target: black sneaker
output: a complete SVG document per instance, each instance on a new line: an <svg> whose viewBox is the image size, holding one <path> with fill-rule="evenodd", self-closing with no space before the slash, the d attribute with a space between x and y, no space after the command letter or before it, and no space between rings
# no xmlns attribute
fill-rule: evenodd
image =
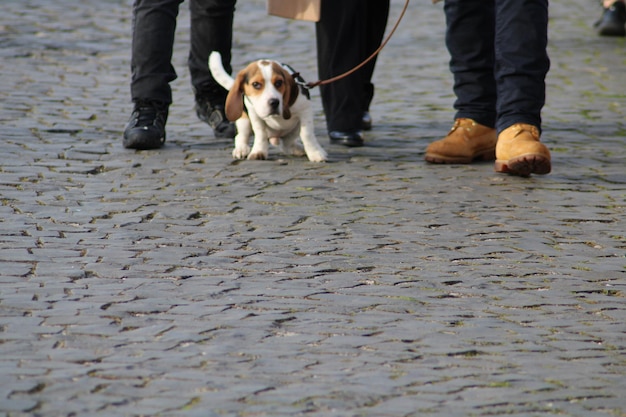
<svg viewBox="0 0 626 417"><path fill-rule="evenodd" d="M208 124L213 129L215 137L220 138L235 138L236 130L234 123L230 122L226 117L223 105L212 104L210 99L203 95L197 94L195 97L195 108L198 118Z"/></svg>
<svg viewBox="0 0 626 417"><path fill-rule="evenodd" d="M597 29L598 34L602 36L626 36L626 4L621 1L615 1L610 7L605 9L601 18L595 25Z"/></svg>
<svg viewBox="0 0 626 417"><path fill-rule="evenodd" d="M165 127L168 115L168 105L161 102L149 100L137 100L132 114L124 132L123 145L126 148L142 150L156 149L162 147L166 139Z"/></svg>

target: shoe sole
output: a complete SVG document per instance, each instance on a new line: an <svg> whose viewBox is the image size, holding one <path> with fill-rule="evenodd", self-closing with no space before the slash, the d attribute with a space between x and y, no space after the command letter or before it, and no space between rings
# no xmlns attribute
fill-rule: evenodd
<svg viewBox="0 0 626 417"><path fill-rule="evenodd" d="M161 148L164 144L166 140L165 134L158 138L153 138L147 139L139 138L135 136L127 137L125 133L123 140L123 144L124 148L128 149L143 150L153 150Z"/></svg>
<svg viewBox="0 0 626 417"><path fill-rule="evenodd" d="M425 160L430 163L439 164L469 164L476 161L491 161L495 160L495 148L485 151L479 153L473 157L451 157L443 155L438 154L428 153L425 156Z"/></svg>
<svg viewBox="0 0 626 417"><path fill-rule="evenodd" d="M360 147L364 146L364 140L348 139L334 139L330 138L330 143L337 145L342 145L346 147Z"/></svg>
<svg viewBox="0 0 626 417"><path fill-rule="evenodd" d="M598 34L601 36L609 36L622 37L626 36L626 29L624 25L616 22L600 27L598 30Z"/></svg>
<svg viewBox="0 0 626 417"><path fill-rule="evenodd" d="M518 176L527 177L533 174L544 175L551 172L551 160L542 155L528 154L513 158L507 161L500 160L496 160L494 168L496 172L505 173Z"/></svg>
<svg viewBox="0 0 626 417"><path fill-rule="evenodd" d="M616 37L622 37L626 36L626 31L620 28L609 28L607 29L601 30L597 33L601 36Z"/></svg>

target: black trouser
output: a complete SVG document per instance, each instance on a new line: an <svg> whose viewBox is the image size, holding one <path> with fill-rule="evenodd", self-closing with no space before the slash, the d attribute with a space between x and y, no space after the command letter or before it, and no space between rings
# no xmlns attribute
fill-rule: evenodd
<svg viewBox="0 0 626 417"><path fill-rule="evenodd" d="M133 7L133 28L131 70L131 96L132 100L143 99L158 100L169 104L173 100L169 83L178 77L171 63L176 25L179 7L183 0L135 0ZM208 69L208 54L214 50L219 51L222 55L225 67L230 73L233 16L236 0L190 0L191 28L190 50L188 62L193 87L198 92L219 90Z"/></svg>
<svg viewBox="0 0 626 417"><path fill-rule="evenodd" d="M484 125L497 128L499 132L516 123L527 123L541 128L541 111L545 103L545 78L551 64L547 54L548 0L446 0L444 8L447 22L446 43L451 56L450 68L454 76L454 91L457 98L455 104L456 118L470 118Z"/></svg>
<svg viewBox="0 0 626 417"><path fill-rule="evenodd" d="M318 64L318 76L323 80L346 72L362 62L380 46L386 27L389 9L389 0L322 0L321 20L316 24ZM364 111L367 111L374 94L374 87L371 82L376 60L374 59L358 71L346 78L319 88L329 131L351 131L360 130Z"/></svg>

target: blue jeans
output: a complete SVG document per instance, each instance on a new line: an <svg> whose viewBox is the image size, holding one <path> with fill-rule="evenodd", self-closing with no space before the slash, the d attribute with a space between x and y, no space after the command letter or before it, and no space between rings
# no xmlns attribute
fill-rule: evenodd
<svg viewBox="0 0 626 417"><path fill-rule="evenodd" d="M133 27L131 69L131 96L132 100L143 99L157 100L168 104L172 102L172 95L169 83L178 77L171 63L177 19L179 7L183 0L135 0L133 7ZM212 77L208 68L208 54L214 50L221 52L226 70L231 72L230 62L231 56L233 19L236 0L190 0L191 29L190 50L188 62L192 85L197 92L208 91L214 93L220 89ZM227 95L224 91L219 94Z"/></svg>
<svg viewBox="0 0 626 417"><path fill-rule="evenodd" d="M454 85L456 118L471 118L481 124L496 128L499 132L516 123L527 123L541 128L541 111L545 103L545 78L551 64L547 54L548 0L446 0L444 7L447 25L446 44L451 56L450 69L454 77Z"/></svg>

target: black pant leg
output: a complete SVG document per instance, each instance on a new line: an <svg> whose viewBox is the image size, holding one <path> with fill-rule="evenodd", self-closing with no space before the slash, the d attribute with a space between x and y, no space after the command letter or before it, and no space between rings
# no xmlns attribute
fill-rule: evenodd
<svg viewBox="0 0 626 417"><path fill-rule="evenodd" d="M227 71L231 72L231 57L233 22L236 0L190 0L191 27L190 52L188 62L192 84L195 90L217 99L216 94L225 99L226 91L215 82L208 68L208 57L211 51L217 51L221 53L224 66Z"/></svg>
<svg viewBox="0 0 626 417"><path fill-rule="evenodd" d="M167 103L171 103L172 99L171 89L169 85L177 76L171 62L179 5L184 0L135 0L133 7L131 61L131 96L132 100L145 99L157 100Z"/></svg>
<svg viewBox="0 0 626 417"><path fill-rule="evenodd" d="M363 35L366 31L365 10L361 5L364 0L322 0L321 20L316 24L318 63L318 74L321 79L327 79L343 73L351 69L360 62L365 50L365 40ZM360 122L362 115L362 97L363 71L359 71L346 78L320 87L320 91L328 130L347 131L360 130Z"/></svg>
<svg viewBox="0 0 626 417"><path fill-rule="evenodd" d="M367 3L367 27L365 35L366 37L366 53L362 60L367 58L378 49L382 42L384 37L388 19L389 11L389 0L367 0L362 3ZM368 111L374 95L374 84L371 82L375 68L378 56L374 58L363 67L363 82L362 111Z"/></svg>

